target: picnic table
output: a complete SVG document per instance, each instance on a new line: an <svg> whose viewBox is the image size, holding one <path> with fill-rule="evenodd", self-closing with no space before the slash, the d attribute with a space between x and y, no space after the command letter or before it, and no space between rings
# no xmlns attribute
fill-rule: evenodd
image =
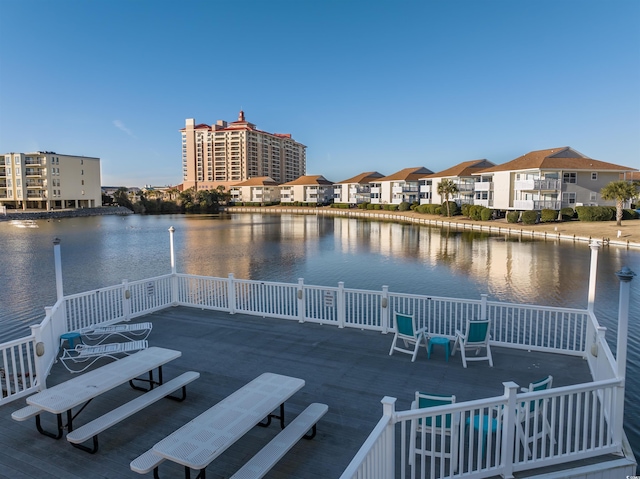
<svg viewBox="0 0 640 479"><path fill-rule="evenodd" d="M257 424L269 425L272 417L280 419L281 427L285 428L284 409L284 402L305 385L305 380L272 373L264 373L192 420L153 446L151 453L160 459L158 463L166 459L185 466L185 475L189 478L189 469L200 470L199 477L204 477L204 468ZM280 416L271 414L279 407ZM266 423L261 422L266 418Z"/></svg>
<svg viewBox="0 0 640 479"><path fill-rule="evenodd" d="M52 433L42 428L40 421L40 414L36 414L36 427L40 433L58 439L62 437L64 428L62 421L62 415L66 413L67 419L67 428L70 433L73 429L72 421L75 417L72 413L73 408L89 402L94 398L128 381L134 389L148 390L134 384L134 380L149 382L149 389L153 388L155 384L162 384L162 365L182 356L180 351L156 347L151 347L144 350L90 371L47 389L27 398L28 406L57 415L58 433ZM155 380L152 372L158 368L158 376ZM141 379L138 377L148 373L149 379Z"/></svg>

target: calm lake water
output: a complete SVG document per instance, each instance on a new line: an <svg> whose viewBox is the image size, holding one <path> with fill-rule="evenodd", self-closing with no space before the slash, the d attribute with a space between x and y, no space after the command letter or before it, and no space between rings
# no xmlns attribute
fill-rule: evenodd
<svg viewBox="0 0 640 479"><path fill-rule="evenodd" d="M0 267L0 342L28 335L28 325L40 322L44 316L44 307L54 304L56 294L53 249L53 238L60 238L64 292L71 294L117 284L124 279L137 280L170 273L169 226L176 229L174 238L178 273L225 277L230 273L241 279L256 279L294 283L301 277L309 284L335 286L342 280L347 288L378 290L385 284L393 291L449 297L478 299L486 292L490 300L567 307L586 308L591 249L585 243L553 242L512 239L472 231L459 232L430 227L363 220L310 216L237 214L217 216L111 216L37 221L38 228L19 228L7 222L0 222L1 263ZM640 404L634 400L640 393L640 251L605 246L599 254L595 310L600 323L608 328L607 338L615 354L619 285L615 272L626 266L639 275L631 284L626 417L625 426L636 455L640 457Z"/></svg>

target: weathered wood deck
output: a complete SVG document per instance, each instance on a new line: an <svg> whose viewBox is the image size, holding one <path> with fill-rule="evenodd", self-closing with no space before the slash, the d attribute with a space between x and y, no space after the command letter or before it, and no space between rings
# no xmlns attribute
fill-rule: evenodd
<svg viewBox="0 0 640 479"><path fill-rule="evenodd" d="M415 363L406 354L387 355L393 335L312 324L179 307L165 310L137 320L154 322L149 344L183 351L183 356L164 367L165 381L187 370L199 371L202 377L187 387L187 399L183 403L161 400L99 436L100 450L93 455L74 448L64 439L56 441L37 433L33 420L15 423L10 413L26 404L22 399L0 408L0 478L126 478L143 477L130 470L128 463L161 439L263 372L272 372L303 378L307 385L286 403L286 412L291 419L312 402L326 403L330 410L319 423L317 436L313 440L300 442L278 463L267 478L338 479L382 415L381 399L385 396L397 397L396 410L409 409L415 390L456 395L458 402L503 394L503 381L514 381L522 386L551 373L554 377L554 387L590 381L587 363L578 358L493 347L494 367L485 362L470 363L464 370L459 354L446 363L443 348L435 345L430 361L422 348ZM207 467L207 478L228 478L280 431L273 422L269 428L256 427ZM92 401L73 423L80 425L141 394L124 385ZM47 381L50 386L68 379L71 375L58 363ZM160 477L183 477L183 468L165 462L160 469ZM53 416L44 414L44 426L53 427Z"/></svg>

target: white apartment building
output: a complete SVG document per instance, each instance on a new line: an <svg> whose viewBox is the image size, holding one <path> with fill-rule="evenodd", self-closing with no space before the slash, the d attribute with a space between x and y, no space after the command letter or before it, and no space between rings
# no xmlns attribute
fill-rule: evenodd
<svg viewBox="0 0 640 479"><path fill-rule="evenodd" d="M240 111L238 120L230 123L219 119L215 125L196 124L194 119L186 119L186 127L181 129L182 147L183 189L194 187L198 190L211 190L223 185L227 190L234 184L256 177L269 177L278 183L290 182L306 173L306 146L293 140L290 134L270 133L257 129L256 125L245 120L244 112Z"/></svg>
<svg viewBox="0 0 640 479"><path fill-rule="evenodd" d="M0 205L9 208L25 210L33 209L46 210L95 207L102 205L100 159L91 157L64 155L46 151L30 153L6 153L0 156Z"/></svg>
<svg viewBox="0 0 640 479"><path fill-rule="evenodd" d="M280 188L278 183L269 177L257 177L238 183L230 188L231 201L234 203L248 203L271 204L280 202Z"/></svg>
<svg viewBox="0 0 640 479"><path fill-rule="evenodd" d="M370 192L372 204L399 204L403 202L413 203L419 201L420 190L419 181L422 178L433 173L432 171L425 167L414 167L401 170L391 175L371 181L371 187Z"/></svg>
<svg viewBox="0 0 640 479"><path fill-rule="evenodd" d="M451 180L458 187L458 192L448 199L450 201L455 201L459 206L463 204L474 204L476 189L476 182L481 181L481 178L473 175L478 172L490 167L495 166L495 164L485 159L480 159L463 162L445 170L432 174L420 179L420 204L442 204L445 200L438 192L438 185L445 179Z"/></svg>
<svg viewBox="0 0 640 479"><path fill-rule="evenodd" d="M344 203L354 205L371 202L371 181L384 177L384 175L376 171L372 172L364 172L352 178L339 182L334 185L334 203Z"/></svg>
<svg viewBox="0 0 640 479"><path fill-rule="evenodd" d="M297 178L296 180L280 185L280 198L281 204L290 204L296 202L323 205L330 204L333 200L334 190L333 183L320 175L307 175Z"/></svg>
<svg viewBox="0 0 640 479"><path fill-rule="evenodd" d="M600 191L604 186L613 181L618 181L621 175L635 171L635 169L593 159L569 147L533 151L506 163L484 169L472 174L482 180L475 184L476 199L474 203L500 210L527 210L558 209L583 205L604 206L614 206L616 201L606 201L601 198ZM486 195L486 199L478 195Z"/></svg>

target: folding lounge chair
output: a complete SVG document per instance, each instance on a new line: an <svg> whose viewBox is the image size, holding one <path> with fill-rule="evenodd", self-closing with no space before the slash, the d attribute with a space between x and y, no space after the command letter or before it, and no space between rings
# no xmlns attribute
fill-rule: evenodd
<svg viewBox="0 0 640 479"><path fill-rule="evenodd" d="M389 354L390 356L395 351L406 353L412 355L412 362L415 361L420 343L424 341L425 347L427 347L426 334L426 328L417 329L414 316L396 313L394 313L395 325L396 330ZM398 340L402 340L404 344L404 347L398 345ZM413 344L413 348L409 347Z"/></svg>
<svg viewBox="0 0 640 479"><path fill-rule="evenodd" d="M83 341L89 344L101 344L109 338L115 335L130 341L143 340L147 339L152 329L152 323L148 322L140 323L120 324L104 326L97 326L85 328L80 331Z"/></svg>
<svg viewBox="0 0 640 479"><path fill-rule="evenodd" d="M128 355L147 348L149 343L145 340L132 341L117 343L110 343L90 346L82 344L77 345L74 349L65 349L60 359L66 368L72 373L83 372L101 358L106 358L117 359L123 355ZM79 364L80 369L75 369L74 365Z"/></svg>

